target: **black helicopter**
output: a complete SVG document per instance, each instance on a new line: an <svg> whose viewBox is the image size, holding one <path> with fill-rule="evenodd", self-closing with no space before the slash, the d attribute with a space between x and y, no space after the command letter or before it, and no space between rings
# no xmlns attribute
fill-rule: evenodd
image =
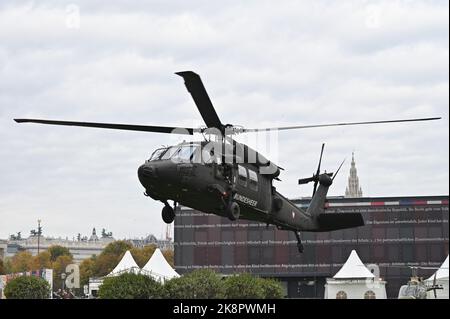
<svg viewBox="0 0 450 319"><path fill-rule="evenodd" d="M14 119L19 123L30 122L44 124L74 126L191 135L202 132L206 141L184 143L155 150L151 156L138 170L138 177L145 190L145 195L164 203L162 218L167 224L173 222L177 203L205 212L227 217L233 221L240 219L253 220L275 225L280 229L294 232L298 241L298 252L304 251L300 236L301 231L323 232L355 227L364 225L364 220L359 213L332 214L325 212L326 195L337 174L320 172L324 145L321 150L318 167L312 177L300 179L299 184L314 182L312 199L309 207L304 211L278 192L273 184L273 180L277 180L282 168L273 163L256 151L232 138L234 134L275 130L285 130L337 126L437 120L441 118L426 118L312 125L281 127L266 129L249 129L222 123L218 116L198 74L191 71L175 73L182 77L206 125L206 128L189 128L101 123L61 121L36 119ZM169 199L174 202L173 207L168 203ZM337 171L342 167L343 161Z"/></svg>

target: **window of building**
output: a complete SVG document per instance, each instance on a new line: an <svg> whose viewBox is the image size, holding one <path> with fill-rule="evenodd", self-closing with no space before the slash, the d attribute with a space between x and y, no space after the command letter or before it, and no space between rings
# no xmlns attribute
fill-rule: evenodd
<svg viewBox="0 0 450 319"><path fill-rule="evenodd" d="M408 225L402 225L399 230L400 232L400 239L414 239L414 232L413 227L412 227Z"/></svg>
<svg viewBox="0 0 450 319"><path fill-rule="evenodd" d="M347 299L347 295L346 292L343 291L339 291L336 295L336 299Z"/></svg>
<svg viewBox="0 0 450 319"><path fill-rule="evenodd" d="M249 186L251 190L257 191L258 189L258 177L256 172L252 170L248 170L249 176Z"/></svg>
<svg viewBox="0 0 450 319"><path fill-rule="evenodd" d="M376 299L376 295L374 291L370 290L366 292L365 291L364 298L365 299Z"/></svg>
<svg viewBox="0 0 450 319"><path fill-rule="evenodd" d="M247 169L244 167L240 165L238 165L238 178L239 184L241 184L243 186L247 186Z"/></svg>
<svg viewBox="0 0 450 319"><path fill-rule="evenodd" d="M409 263L414 262L414 246L410 244L404 244L406 245L402 245L402 250L403 256L402 261L406 263Z"/></svg>
<svg viewBox="0 0 450 319"><path fill-rule="evenodd" d="M442 227L440 226L434 226L429 228L429 237L434 238L441 238L442 236Z"/></svg>

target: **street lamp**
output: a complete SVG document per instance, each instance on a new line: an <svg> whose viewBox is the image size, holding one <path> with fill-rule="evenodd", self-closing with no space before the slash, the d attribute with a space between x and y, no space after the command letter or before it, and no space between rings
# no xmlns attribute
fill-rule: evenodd
<svg viewBox="0 0 450 319"><path fill-rule="evenodd" d="M62 283L62 290L64 293L65 285L66 273L62 273L61 275Z"/></svg>
<svg viewBox="0 0 450 319"><path fill-rule="evenodd" d="M38 219L38 231L37 229L38 235L38 244L37 253L39 256L40 250L40 241L41 229L40 225L41 221L42 220Z"/></svg>

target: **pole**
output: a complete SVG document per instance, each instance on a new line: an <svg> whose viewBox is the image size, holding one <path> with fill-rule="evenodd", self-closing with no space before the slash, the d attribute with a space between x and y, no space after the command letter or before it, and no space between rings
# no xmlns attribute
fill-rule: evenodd
<svg viewBox="0 0 450 319"><path fill-rule="evenodd" d="M38 219L38 242L37 253L39 256L40 250L40 237L41 233L40 226L41 221L42 220Z"/></svg>

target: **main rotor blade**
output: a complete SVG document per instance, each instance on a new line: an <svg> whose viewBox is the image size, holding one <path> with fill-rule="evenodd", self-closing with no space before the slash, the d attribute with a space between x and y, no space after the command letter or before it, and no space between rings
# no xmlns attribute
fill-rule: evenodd
<svg viewBox="0 0 450 319"><path fill-rule="evenodd" d="M313 190L313 195L312 195L313 197L315 193L317 188L318 182L319 181L318 178L320 174L321 163L324 149L325 143L323 143L321 149L321 151L319 161L318 167L316 172L316 176L317 178L314 183Z"/></svg>
<svg viewBox="0 0 450 319"><path fill-rule="evenodd" d="M111 129L123 130L136 131L153 132L158 133L170 133L191 135L198 130L191 128L163 127L161 126L136 125L122 124L104 123L84 122L64 121L54 120L32 119L14 119L15 122L20 123L33 123L55 125L71 126L86 127L96 128Z"/></svg>
<svg viewBox="0 0 450 319"><path fill-rule="evenodd" d="M391 123L406 122L410 122L425 121L438 120L442 117L432 117L430 118L425 118L405 119L393 120L371 121L358 122L336 123L329 124L307 125L294 126L278 127L269 128L255 129L242 129L242 133L253 132L265 131L274 130L287 130L296 129L317 128L322 127L345 126L356 125L379 124Z"/></svg>
<svg viewBox="0 0 450 319"><path fill-rule="evenodd" d="M332 180L333 182L339 172L343 165L346 160L345 158L341 163L336 172L335 171L333 178L332 176Z"/></svg>
<svg viewBox="0 0 450 319"><path fill-rule="evenodd" d="M176 74L183 77L185 85L187 89L190 93L207 127L214 127L222 131L223 125L220 120L214 108L205 88L199 75L191 71L184 71L175 73Z"/></svg>

